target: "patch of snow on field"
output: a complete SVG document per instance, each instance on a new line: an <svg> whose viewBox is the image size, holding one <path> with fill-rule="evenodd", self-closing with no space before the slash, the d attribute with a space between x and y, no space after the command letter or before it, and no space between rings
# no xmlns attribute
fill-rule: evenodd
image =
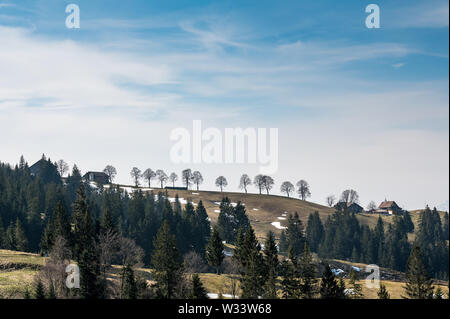
<svg viewBox="0 0 450 319"><path fill-rule="evenodd" d="M341 269L331 269L332 273L336 276L341 275L339 274L343 273L345 272Z"/></svg>
<svg viewBox="0 0 450 319"><path fill-rule="evenodd" d="M136 188L132 187L124 186L120 186L120 189L129 192L127 193L131 193L136 190L137 190Z"/></svg>
<svg viewBox="0 0 450 319"><path fill-rule="evenodd" d="M233 202L232 202L229 204L233 207L236 207L237 205L237 203ZM214 202L214 204L220 206L221 202L216 202L218 201ZM241 205L245 206L244 202L243 204L242 202Z"/></svg>
<svg viewBox="0 0 450 319"><path fill-rule="evenodd" d="M278 229L285 229L288 227L281 226L280 222L273 222L270 224Z"/></svg>
<svg viewBox="0 0 450 319"><path fill-rule="evenodd" d="M276 217L280 220L286 220L286 218L284 217Z"/></svg>

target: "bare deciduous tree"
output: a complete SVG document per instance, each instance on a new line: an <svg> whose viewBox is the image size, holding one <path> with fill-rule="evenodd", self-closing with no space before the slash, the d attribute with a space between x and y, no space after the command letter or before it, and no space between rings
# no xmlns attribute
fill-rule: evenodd
<svg viewBox="0 0 450 319"><path fill-rule="evenodd" d="M334 195L330 195L326 197L326 202L329 207L332 207L335 203L336 201L336 197Z"/></svg>
<svg viewBox="0 0 450 319"><path fill-rule="evenodd" d="M299 197L303 200L307 199L306 198L311 196L310 188L308 182L304 180L301 180L297 182L297 190Z"/></svg>
<svg viewBox="0 0 450 319"><path fill-rule="evenodd" d="M189 189L189 186L192 184L193 180L193 175L191 169L186 169L182 171L182 177L184 185Z"/></svg>
<svg viewBox="0 0 450 319"><path fill-rule="evenodd" d="M57 161L57 169L60 176L63 177L65 174L69 169L69 167L67 163L62 159L61 159Z"/></svg>
<svg viewBox="0 0 450 319"><path fill-rule="evenodd" d="M140 180L142 176L141 174L141 170L136 167L133 167L130 173L130 174L134 181L135 186L138 187L139 187L140 183Z"/></svg>
<svg viewBox="0 0 450 319"><path fill-rule="evenodd" d="M252 183L251 179L250 178L247 174L243 174L240 179L239 189L240 188L245 190L245 193L247 193L247 186L251 185Z"/></svg>
<svg viewBox="0 0 450 319"><path fill-rule="evenodd" d="M367 207L367 211L372 211L377 209L377 206L375 202L374 201L370 201L370 202Z"/></svg>
<svg viewBox="0 0 450 319"><path fill-rule="evenodd" d="M262 192L262 190L264 186L264 176L260 174L256 176L255 175L254 181L254 185L256 185L257 186L259 190L259 194L263 193Z"/></svg>
<svg viewBox="0 0 450 319"><path fill-rule="evenodd" d="M172 172L169 177L169 179L171 182L173 187L175 187L175 181L179 180L178 179L178 175L176 173Z"/></svg>
<svg viewBox="0 0 450 319"><path fill-rule="evenodd" d="M226 178L224 176L220 176L216 179L215 184L218 187L220 187L221 192L224 190L222 189L228 185Z"/></svg>
<svg viewBox="0 0 450 319"><path fill-rule="evenodd" d="M119 237L115 231L108 230L104 232L102 231L98 237L98 239L96 242L96 248L99 254L99 259L102 271L106 277L106 272L112 264L114 257L116 251L119 243Z"/></svg>
<svg viewBox="0 0 450 319"><path fill-rule="evenodd" d="M358 203L359 201L359 196L357 192L355 190L351 189L347 189L342 192L340 201L343 202L344 202L348 205L352 204L353 203Z"/></svg>
<svg viewBox="0 0 450 319"><path fill-rule="evenodd" d="M144 250L140 247L131 239L123 237L119 237L118 250L116 256L118 264L123 266L127 265L131 265L135 267L139 267L143 265Z"/></svg>
<svg viewBox="0 0 450 319"><path fill-rule="evenodd" d="M267 195L269 195L270 190L273 188L274 183L274 179L272 177L265 175L263 177L263 185L266 190Z"/></svg>
<svg viewBox="0 0 450 319"><path fill-rule="evenodd" d="M116 168L111 165L107 165L104 169L103 172L108 176L110 184L111 183L112 183L114 179L117 174L117 172Z"/></svg>
<svg viewBox="0 0 450 319"><path fill-rule="evenodd" d="M69 298L70 293L66 286L67 273L65 271L67 266L70 262L71 253L66 241L62 236L58 236L55 240L48 259L46 259L45 264L37 274L36 273L35 279L40 281L47 287L53 286L56 298Z"/></svg>
<svg viewBox="0 0 450 319"><path fill-rule="evenodd" d="M156 171L156 177L160 182L161 187L159 188L163 188L165 182L166 182L168 178L167 174L162 170L160 169Z"/></svg>
<svg viewBox="0 0 450 319"><path fill-rule="evenodd" d="M282 193L286 193L287 197L290 197L290 193L294 192L295 190L294 186L291 182L287 181L283 182L280 188L280 190Z"/></svg>
<svg viewBox="0 0 450 319"><path fill-rule="evenodd" d="M203 178L200 172L198 171L194 171L193 174L193 180L194 184L196 184L197 188L197 192L199 189L199 185L203 183Z"/></svg>
<svg viewBox="0 0 450 319"><path fill-rule="evenodd" d="M203 273L208 271L208 266L207 266L202 258L198 253L194 251L191 251L184 255L184 269L186 273L191 273L189 274L198 273Z"/></svg>
<svg viewBox="0 0 450 319"><path fill-rule="evenodd" d="M144 179L148 182L148 186L150 189L151 185L151 180L152 180L156 177L156 173L151 169L149 168L145 170L143 174Z"/></svg>

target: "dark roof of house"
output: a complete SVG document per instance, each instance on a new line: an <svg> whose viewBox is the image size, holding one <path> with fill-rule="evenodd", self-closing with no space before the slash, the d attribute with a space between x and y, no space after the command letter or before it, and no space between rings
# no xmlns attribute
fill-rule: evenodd
<svg viewBox="0 0 450 319"><path fill-rule="evenodd" d="M90 173L91 174L94 174L94 176L99 177L104 177L108 178L108 175L106 173L102 172L88 171L87 173L82 176L84 177L88 177Z"/></svg>
<svg viewBox="0 0 450 319"><path fill-rule="evenodd" d="M382 209L383 208L390 208L394 207L396 208L400 207L394 202L396 201L383 201L379 206L378 208Z"/></svg>
<svg viewBox="0 0 450 319"><path fill-rule="evenodd" d="M358 204L356 202L348 203L341 201L342 202L338 202L334 207L339 209L348 208L352 206L357 206L357 207L362 209L362 207Z"/></svg>
<svg viewBox="0 0 450 319"><path fill-rule="evenodd" d="M41 159L32 165L30 167L30 171L32 174L36 174L40 169L42 164L46 162L46 159L42 158Z"/></svg>

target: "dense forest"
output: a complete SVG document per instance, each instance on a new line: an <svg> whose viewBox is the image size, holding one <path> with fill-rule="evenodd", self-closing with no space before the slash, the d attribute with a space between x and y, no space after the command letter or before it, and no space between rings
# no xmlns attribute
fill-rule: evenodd
<svg viewBox="0 0 450 319"><path fill-rule="evenodd" d="M212 226L202 202L195 204L188 202L183 208L177 197L172 204L167 194L135 191L131 195L119 188L93 187L82 180L80 170L75 166L63 183L55 164L49 158L42 162L38 175L33 176L25 160L21 158L19 165L14 167L0 163L0 248L39 253L55 260L76 260L82 273L81 296L86 298L112 296L107 292L105 276L107 268L114 264L123 266L123 284L118 297L137 297L138 291L146 291L134 276L132 267L140 263L155 270L155 278L159 285L150 293L154 297L205 297L205 292L197 276L192 276L192 282L180 288L184 257L197 258L218 273L224 270L223 240L236 246L233 258L235 267L228 266L240 275L242 297L255 298L262 296L273 298L278 297L276 281L279 275L283 278L280 289L284 298L310 298L317 295L339 298L344 296L344 284L336 279L325 262L319 270L313 265L311 252L315 252L322 260L339 259L375 264L408 273L413 269L440 279L448 280L448 241L449 235L448 214L441 220L438 212L427 207L421 215L418 229L414 230L414 226L408 213L395 217L393 223L385 225L380 217L374 230L359 223L354 213L343 211L336 212L323 223L317 213L311 214L305 227L297 214L289 216L287 229L282 232L279 242L270 231L264 244L258 242L242 204L232 205L227 197L222 199L217 226ZM415 240L412 245L408 240L408 233L415 231ZM430 290L430 278L424 276ZM322 277L319 285L316 278L320 273ZM53 281L46 289L54 290ZM45 288L39 283L38 292ZM279 254L284 256L280 262Z"/></svg>

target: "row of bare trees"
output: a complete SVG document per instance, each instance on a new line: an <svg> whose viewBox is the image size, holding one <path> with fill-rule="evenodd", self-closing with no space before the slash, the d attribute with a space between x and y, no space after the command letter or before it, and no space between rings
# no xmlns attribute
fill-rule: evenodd
<svg viewBox="0 0 450 319"><path fill-rule="evenodd" d="M150 188L152 180L158 180L162 189L169 181L174 188L175 183L180 177L173 171L169 176L161 169L154 171L148 167L143 173L138 167L133 167L130 174L136 187L139 187L142 179L147 183ZM247 194L249 186L253 185L258 188L260 195L264 191L269 194L275 183L273 178L267 175L257 174L252 181L248 174L243 174L240 179L239 188L243 189ZM296 192L302 201L311 196L310 186L307 181L302 179L296 183L296 187L289 181L284 181L280 187L280 191L289 197ZM181 174L181 182L189 189L190 186L195 185L197 190L204 181L202 174L198 171L193 171L190 169L184 169ZM339 201L348 204L356 203L360 200L358 193L352 189L343 190ZM103 171L108 176L111 184L117 174L116 168L111 165L107 165ZM69 167L64 160L60 160L55 163L59 173L62 177L68 171ZM224 176L220 176L215 179L215 184L221 191L228 186L228 181ZM338 202L335 195L330 195L326 197L326 204L331 207ZM369 204L368 208L377 208L373 201Z"/></svg>

